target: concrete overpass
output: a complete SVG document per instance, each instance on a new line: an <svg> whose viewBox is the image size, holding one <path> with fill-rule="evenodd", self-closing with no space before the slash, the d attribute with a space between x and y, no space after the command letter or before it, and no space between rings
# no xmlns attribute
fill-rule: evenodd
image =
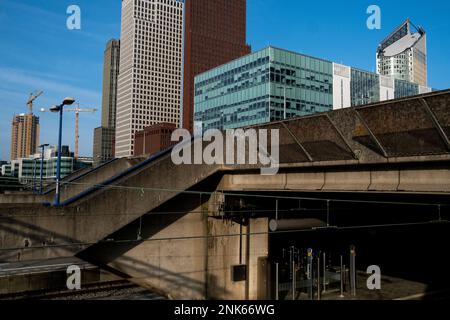
<svg viewBox="0 0 450 320"><path fill-rule="evenodd" d="M170 150L146 159L120 159L66 180L61 208L49 206L51 188L42 196L21 193L0 196L0 262L15 262L75 256L166 295L177 298L218 298L251 299L264 298L269 295L267 261L270 257L268 222L275 214L275 200L289 202L303 199L327 205L356 198L363 202L387 199L391 202L409 200L427 203L426 210L437 211L440 219L448 214L448 196L450 192L450 90L425 95L341 110L264 125L257 128L275 128L280 130L280 173L274 176L261 176L257 166L191 165L176 166L171 160ZM244 281L231 281L234 265L246 265Z"/></svg>

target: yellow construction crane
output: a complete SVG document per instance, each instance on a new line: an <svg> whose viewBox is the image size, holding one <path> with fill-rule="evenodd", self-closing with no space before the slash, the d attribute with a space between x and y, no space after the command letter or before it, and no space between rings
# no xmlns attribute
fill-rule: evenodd
<svg viewBox="0 0 450 320"><path fill-rule="evenodd" d="M79 104L78 103L76 108L65 108L64 111L67 112L75 112L76 117L75 134L75 159L78 159L79 134L79 113L83 112L87 112L94 113L98 110L94 108L80 108Z"/></svg>
<svg viewBox="0 0 450 320"><path fill-rule="evenodd" d="M45 92L41 91L36 91L33 93L31 93L28 101L27 104L29 111L30 116L32 113L33 106L33 102L40 96Z"/></svg>

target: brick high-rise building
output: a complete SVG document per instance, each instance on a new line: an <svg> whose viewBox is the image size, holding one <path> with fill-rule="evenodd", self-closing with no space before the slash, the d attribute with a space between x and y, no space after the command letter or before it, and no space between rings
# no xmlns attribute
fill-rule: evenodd
<svg viewBox="0 0 450 320"><path fill-rule="evenodd" d="M39 144L39 117L32 114L23 114L14 116L12 123L11 136L10 159L14 160L27 157L35 153Z"/></svg>
<svg viewBox="0 0 450 320"><path fill-rule="evenodd" d="M185 9L185 37L184 60L184 79L183 102L183 127L191 131L193 130L194 108L194 77L199 74L230 61L250 53L251 49L246 42L246 0L186 0Z"/></svg>

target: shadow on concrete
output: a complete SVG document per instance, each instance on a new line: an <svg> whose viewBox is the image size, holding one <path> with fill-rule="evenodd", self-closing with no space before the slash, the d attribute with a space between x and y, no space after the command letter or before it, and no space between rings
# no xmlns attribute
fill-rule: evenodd
<svg viewBox="0 0 450 320"><path fill-rule="evenodd" d="M205 207L210 199L210 194L201 195L184 193L177 196L173 199L130 223L117 231L106 237L101 241L76 254L77 257L125 279L139 283L146 278L157 278L176 287L190 290L204 297L206 293L206 281L198 281L189 277L190 273L205 273L204 269L185 273L173 272L125 255L127 252L151 239L161 231L193 212L204 218L208 211ZM194 188L198 190L214 190L220 180L220 175L214 175ZM162 292L153 286L153 291L167 296L167 292ZM206 219L198 226L205 229ZM203 235L203 232L195 232L195 235ZM179 257L181 265L183 257ZM173 237L180 237L174 233ZM122 271L122 267L128 271Z"/></svg>
<svg viewBox="0 0 450 320"><path fill-rule="evenodd" d="M23 241L16 246L18 249L22 244L23 248L16 250L5 250L0 251L0 261L10 261L11 258L19 255L19 257L28 250L48 250L46 251L58 250L58 252L66 252L68 256L72 255L81 249L80 246L72 246L69 244L76 244L80 242L75 239L63 234L48 230L31 223L11 217L1 217L0 231L18 237L22 237ZM60 244L62 243L67 244L67 246L55 247L51 247L52 244ZM42 247L43 248L29 248L32 247ZM2 246L2 249L9 249ZM20 260L21 259L15 259L15 261Z"/></svg>

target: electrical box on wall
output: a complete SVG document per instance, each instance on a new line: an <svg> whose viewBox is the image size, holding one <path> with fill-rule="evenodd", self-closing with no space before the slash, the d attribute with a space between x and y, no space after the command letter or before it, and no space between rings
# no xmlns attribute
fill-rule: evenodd
<svg viewBox="0 0 450 320"><path fill-rule="evenodd" d="M247 266L245 265L234 265L236 266L232 266L232 281L235 282L245 281L247 277Z"/></svg>

